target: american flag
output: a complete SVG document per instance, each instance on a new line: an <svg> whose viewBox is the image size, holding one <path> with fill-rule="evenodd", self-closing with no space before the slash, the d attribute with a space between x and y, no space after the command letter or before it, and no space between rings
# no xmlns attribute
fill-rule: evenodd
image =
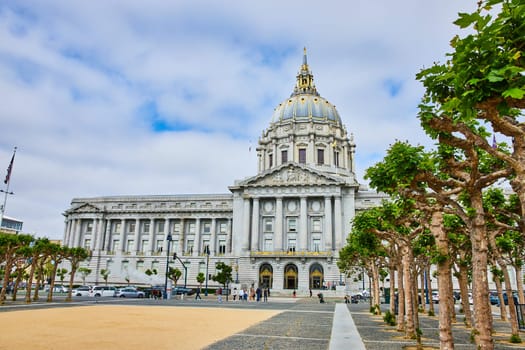
<svg viewBox="0 0 525 350"><path fill-rule="evenodd" d="M8 183L10 179L11 174L14 160L16 152L16 146L11 160L9 165L7 169L7 173L6 177L4 181L5 184L9 184Z"/></svg>

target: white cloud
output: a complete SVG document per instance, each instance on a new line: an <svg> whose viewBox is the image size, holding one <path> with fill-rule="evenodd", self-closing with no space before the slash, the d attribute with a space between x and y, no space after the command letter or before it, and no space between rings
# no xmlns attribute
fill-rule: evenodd
<svg viewBox="0 0 525 350"><path fill-rule="evenodd" d="M328 1L310 4L303 1L275 2L203 1L101 1L79 2L53 0L31 2L31 6L15 1L0 6L0 122L2 133L0 141L0 171L7 167L14 145L19 147L13 170L11 189L16 193L8 199L6 214L24 220L25 231L61 239L64 225L62 214L74 197L131 194L226 193L233 180L256 174L256 155L253 150L262 130L267 127L274 108L291 93L302 57L302 46L308 47L308 58L320 94L336 105L349 131L355 134L359 178L368 166L381 159L387 147L396 139L429 144L416 119L417 105L424 91L414 76L421 68L443 59L450 39L458 32L452 22L460 11L472 10L477 2L407 0L395 2L361 1ZM158 133L152 131L153 111L145 112L147 106L156 108L156 117L182 130ZM389 81L396 86L396 94L389 93ZM252 140L252 153L247 151Z"/></svg>

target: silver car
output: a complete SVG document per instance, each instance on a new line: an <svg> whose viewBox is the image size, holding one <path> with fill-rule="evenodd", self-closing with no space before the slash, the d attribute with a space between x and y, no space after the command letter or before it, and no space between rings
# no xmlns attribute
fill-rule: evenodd
<svg viewBox="0 0 525 350"><path fill-rule="evenodd" d="M125 287L127 288L122 288L117 290L116 297L125 298L123 297L130 298L144 298L145 294L145 293L134 288L130 287Z"/></svg>
<svg viewBox="0 0 525 350"><path fill-rule="evenodd" d="M72 290L72 296L89 296L90 290L91 288L88 286L81 286Z"/></svg>

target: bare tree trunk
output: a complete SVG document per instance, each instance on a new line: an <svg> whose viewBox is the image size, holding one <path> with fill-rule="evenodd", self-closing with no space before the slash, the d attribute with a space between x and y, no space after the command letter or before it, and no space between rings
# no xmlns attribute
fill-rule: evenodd
<svg viewBox="0 0 525 350"><path fill-rule="evenodd" d="M473 323L471 310L470 307L468 293L468 267L464 264L460 264L459 267L458 281L460 288L461 302L463 310L465 317L465 326L468 328L472 328L472 323Z"/></svg>
<svg viewBox="0 0 525 350"><path fill-rule="evenodd" d="M403 247L403 255L402 260L404 272L403 271L404 278L405 296L406 318L406 322L405 337L411 339L415 339L416 335L415 333L414 314L418 310L414 310L414 306L413 299L414 290L411 272L412 252L409 246L406 243Z"/></svg>
<svg viewBox="0 0 525 350"><path fill-rule="evenodd" d="M498 263L503 273L505 282L505 286L507 297L510 316L511 332L513 336L519 336L519 328L516 311L516 308L512 292L512 283L511 283L507 265L505 265L503 259L499 258Z"/></svg>
<svg viewBox="0 0 525 350"><path fill-rule="evenodd" d="M478 350L494 350L494 340L492 334L492 323L491 317L487 317L491 312L489 305L488 270L488 243L481 195L481 191L470 191L470 200L474 215L471 221L470 234L470 239L472 247L472 274L473 280L472 289L474 305L474 337Z"/></svg>
<svg viewBox="0 0 525 350"><path fill-rule="evenodd" d="M425 291L426 293L425 284L425 273L426 267L424 267L421 272L420 277L420 287L419 300L422 301L418 304L421 308L422 312L426 312Z"/></svg>
<svg viewBox="0 0 525 350"><path fill-rule="evenodd" d="M515 271L516 279L516 283L518 295L519 303L521 304L525 304L525 300L524 293L523 284L522 267L518 265L514 264L513 265Z"/></svg>
<svg viewBox="0 0 525 350"><path fill-rule="evenodd" d="M426 272L426 280L428 291L427 290L428 295L427 296L429 304L429 315L435 315L434 304L432 298L432 294L433 290L431 280L430 271L430 267L427 267Z"/></svg>
<svg viewBox="0 0 525 350"><path fill-rule="evenodd" d="M507 313L505 303L504 305L504 300L502 292L502 285L501 281L499 277L496 277L494 281L495 283L499 301L500 312L500 316L502 321L508 321Z"/></svg>
<svg viewBox="0 0 525 350"><path fill-rule="evenodd" d="M372 292L373 306L375 310L374 313L376 315L380 315L381 313L380 304L379 275L379 267L375 264L373 264L372 269Z"/></svg>
<svg viewBox="0 0 525 350"><path fill-rule="evenodd" d="M443 228L443 211L436 211L432 214L431 225L431 231L436 239L436 247L440 257L437 267L438 275L438 289L440 298L439 323L439 329L440 349L445 349L450 350L454 349L454 343L452 333L452 327L451 316L454 312L453 296L452 292L453 288L452 284L451 267L449 245L447 233Z"/></svg>
<svg viewBox="0 0 525 350"><path fill-rule="evenodd" d="M32 284L37 263L35 257L33 257L33 261L32 261L30 269L29 276L26 288L25 302L27 303L31 303L31 294Z"/></svg>
<svg viewBox="0 0 525 350"><path fill-rule="evenodd" d="M396 287L395 280L395 266L391 265L390 265L389 269L390 279L389 284L390 282L390 305L389 309L391 314L394 315L395 313L395 285Z"/></svg>
<svg viewBox="0 0 525 350"><path fill-rule="evenodd" d="M405 308L405 288L404 283L403 266L401 265L398 269L398 295L397 300L398 306L397 327L397 331L404 332L406 327L405 314L406 313Z"/></svg>

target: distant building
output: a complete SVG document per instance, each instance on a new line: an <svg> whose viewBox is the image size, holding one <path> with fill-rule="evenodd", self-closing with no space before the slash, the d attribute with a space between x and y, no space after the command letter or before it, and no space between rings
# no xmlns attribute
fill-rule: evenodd
<svg viewBox="0 0 525 350"><path fill-rule="evenodd" d="M24 222L17 219L9 217L4 215L2 218L2 221L0 227L3 231L10 233L18 233L22 231L23 223Z"/></svg>
<svg viewBox="0 0 525 350"><path fill-rule="evenodd" d="M64 212L65 219L64 246L83 246L93 253L87 265L94 272L88 279L101 282L100 269L110 270L109 282L122 283L128 279L133 283L163 283L166 266L169 233L172 239L169 251L175 253L186 264L188 284L195 285L198 272L215 274L215 263L220 261L233 266L233 279L240 284L267 286L276 291L291 290L305 291L344 283L345 279L337 266L338 252L345 244L355 212L379 205L384 196L368 190L358 183L355 174L355 145L353 135L348 133L335 106L319 95L315 86L305 52L293 93L276 107L267 128L259 139L257 148L258 172L255 176L235 181L227 194L141 196L115 196L73 199L70 208ZM158 270L158 275L149 277L145 274L146 269ZM178 258L169 264L184 271Z"/></svg>

